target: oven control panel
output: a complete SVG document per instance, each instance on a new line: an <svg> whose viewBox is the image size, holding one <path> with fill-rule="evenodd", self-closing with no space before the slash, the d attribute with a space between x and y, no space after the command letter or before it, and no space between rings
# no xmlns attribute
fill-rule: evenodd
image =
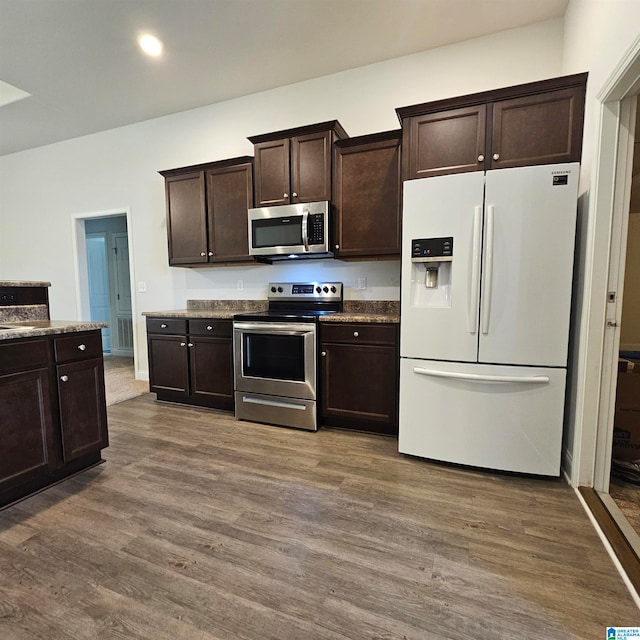
<svg viewBox="0 0 640 640"><path fill-rule="evenodd" d="M268 300L298 300L302 301L306 300L317 301L341 301L343 292L343 284L338 282L314 282L310 283L269 283L268 288Z"/></svg>

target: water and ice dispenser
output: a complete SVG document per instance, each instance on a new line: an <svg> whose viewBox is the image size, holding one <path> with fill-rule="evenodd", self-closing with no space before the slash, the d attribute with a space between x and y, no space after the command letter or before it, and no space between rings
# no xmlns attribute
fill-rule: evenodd
<svg viewBox="0 0 640 640"><path fill-rule="evenodd" d="M411 243L411 252L412 274L411 280L413 305L420 306L450 307L451 302L451 271L453 256L453 237L413 239Z"/></svg>

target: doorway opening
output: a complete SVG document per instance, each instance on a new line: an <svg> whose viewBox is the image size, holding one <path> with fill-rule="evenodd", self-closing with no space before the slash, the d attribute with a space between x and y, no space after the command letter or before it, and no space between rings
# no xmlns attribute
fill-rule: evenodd
<svg viewBox="0 0 640 640"><path fill-rule="evenodd" d="M620 358L621 336L626 267L632 269L632 257L627 248L629 225L636 223L630 214L631 187L634 175L633 163L636 123L636 109L640 92L640 36L621 61L597 96L601 106L596 161L594 237L594 245L604 249L604 242L608 240L608 253L601 254L607 262L595 261L591 271L593 277L589 303L589 318L594 330L586 351L586 360L600 360L585 388L594 391L598 400L593 463L592 486L579 486L579 494L595 520L634 599L640 605L640 538L610 494L616 403ZM588 442L583 437L583 443L588 450Z"/></svg>
<svg viewBox="0 0 640 640"><path fill-rule="evenodd" d="M629 536L640 550L640 494L640 96L636 104L635 131L633 151L624 276L624 295L622 301L618 368L616 390L609 494L616 506L623 514L635 535Z"/></svg>
<svg viewBox="0 0 640 640"><path fill-rule="evenodd" d="M109 332L103 332L103 350L110 358L126 360L131 371L131 379L142 380L145 376L138 371L136 354L137 348L136 301L132 294L135 275L133 266L131 214L127 207L119 210L78 214L72 215L72 234L74 250L77 302L77 316L79 320L103 321L109 323Z"/></svg>
<svg viewBox="0 0 640 640"><path fill-rule="evenodd" d="M125 215L86 219L84 223L86 242L90 316L90 320L109 322L109 327L102 330L103 338L103 351L110 355L133 357L133 331L127 224Z"/></svg>

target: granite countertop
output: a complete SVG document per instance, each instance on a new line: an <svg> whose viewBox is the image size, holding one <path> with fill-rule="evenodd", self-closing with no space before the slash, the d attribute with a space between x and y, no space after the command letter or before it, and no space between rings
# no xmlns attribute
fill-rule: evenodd
<svg viewBox="0 0 640 640"><path fill-rule="evenodd" d="M0 288L23 287L50 287L52 283L45 281L25 281L11 280L13 281L5 280L0 280Z"/></svg>
<svg viewBox="0 0 640 640"><path fill-rule="evenodd" d="M193 301L189 300L185 310L153 311L142 312L143 316L151 317L178 318L191 318L232 319L236 313L258 311L267 309L267 302L260 300L249 301L235 300L201 300ZM355 301L345 300L343 312L327 314L320 317L320 322L344 322L399 323L400 318L399 301Z"/></svg>
<svg viewBox="0 0 640 640"><path fill-rule="evenodd" d="M12 327L9 329L4 329L0 328L0 341L57 334L74 333L84 331L106 328L108 324L104 322L53 321L47 320L30 320L18 322L0 322L0 327Z"/></svg>

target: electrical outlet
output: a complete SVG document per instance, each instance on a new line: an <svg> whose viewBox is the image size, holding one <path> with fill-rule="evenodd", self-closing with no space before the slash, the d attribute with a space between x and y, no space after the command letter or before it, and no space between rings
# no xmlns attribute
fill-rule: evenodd
<svg viewBox="0 0 640 640"><path fill-rule="evenodd" d="M244 288L244 284L242 279L238 279L237 282L237 289L238 291L242 291Z"/></svg>
<svg viewBox="0 0 640 640"><path fill-rule="evenodd" d="M358 277L357 286L358 290L366 290L367 288L367 280L366 276L360 276Z"/></svg>
<svg viewBox="0 0 640 640"><path fill-rule="evenodd" d="M139 292L146 292L147 290L147 283L144 281L138 281L137 285L138 291Z"/></svg>

